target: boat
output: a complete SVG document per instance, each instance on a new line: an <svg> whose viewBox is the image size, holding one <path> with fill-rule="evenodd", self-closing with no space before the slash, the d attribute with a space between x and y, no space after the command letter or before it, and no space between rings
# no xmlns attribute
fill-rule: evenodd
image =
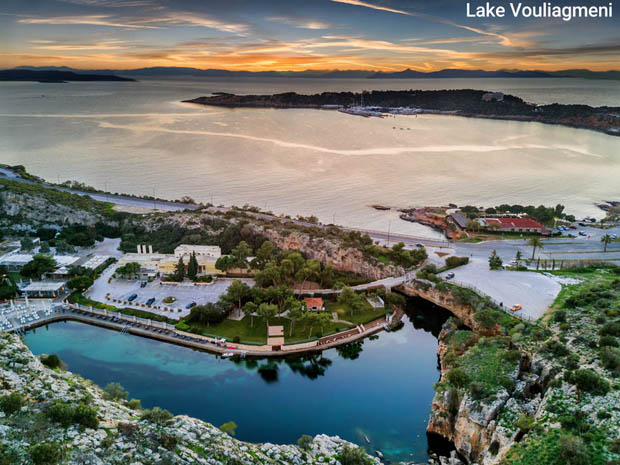
<svg viewBox="0 0 620 465"><path fill-rule="evenodd" d="M379 457L381 459L385 458L384 457L384 456L380 450L376 450L375 452L378 458Z"/></svg>
<svg viewBox="0 0 620 465"><path fill-rule="evenodd" d="M233 352L225 352L222 354L222 358L229 358L235 355L234 354Z"/></svg>
<svg viewBox="0 0 620 465"><path fill-rule="evenodd" d="M371 207L377 210L385 211L390 210L391 210L391 207L375 204L373 205L371 205Z"/></svg>
<svg viewBox="0 0 620 465"><path fill-rule="evenodd" d="M363 436L366 442L369 443L370 443L370 441L368 437L366 437L368 436L364 434Z"/></svg>

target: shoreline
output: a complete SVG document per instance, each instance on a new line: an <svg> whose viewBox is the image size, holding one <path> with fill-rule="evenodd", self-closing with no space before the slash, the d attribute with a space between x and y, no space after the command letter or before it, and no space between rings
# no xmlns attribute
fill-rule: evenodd
<svg viewBox="0 0 620 465"><path fill-rule="evenodd" d="M100 311L86 307L73 304L64 304L71 310L60 313L56 313L49 318L35 321L28 325L18 329L26 331L58 322L67 321L73 321L163 342L222 356L227 353L232 353L234 357L284 357L290 355L300 355L320 352L366 338L375 334L393 327L400 323L405 313L402 309L396 308L390 325L384 316L363 325L364 331L346 335L358 327L352 328L320 338L314 341L294 343L282 346L281 350L275 350L266 344L258 345L252 345L227 341L228 346L217 345L214 338L170 328L163 323L149 320L146 324L143 319L139 319L140 327L135 327L128 325L139 321L121 313ZM152 331L165 328L173 334L168 334ZM88 312L94 315L83 315L77 312ZM118 321L112 321L112 317L116 317ZM153 329L142 328L146 325ZM191 340L183 339L183 337L191 338ZM97 315L105 317L99 319ZM232 344L235 348L231 349Z"/></svg>

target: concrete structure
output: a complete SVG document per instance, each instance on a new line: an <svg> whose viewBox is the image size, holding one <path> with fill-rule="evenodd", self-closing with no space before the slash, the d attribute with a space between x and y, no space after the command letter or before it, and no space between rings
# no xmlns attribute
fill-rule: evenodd
<svg viewBox="0 0 620 465"><path fill-rule="evenodd" d="M20 272L25 265L33 260L35 254L26 254L14 252L4 255L0 260L0 265L6 267L9 272ZM55 255L53 257L59 267L67 267L76 263L81 258L77 256Z"/></svg>
<svg viewBox="0 0 620 465"><path fill-rule="evenodd" d="M325 310L323 300L322 298L308 297L304 299L306 310L311 311L321 311Z"/></svg>
<svg viewBox="0 0 620 465"><path fill-rule="evenodd" d="M54 298L62 295L65 291L66 282L50 281L40 281L38 282L32 282L21 288L20 291L25 296L33 298Z"/></svg>
<svg viewBox="0 0 620 465"><path fill-rule="evenodd" d="M282 346L283 346L285 341L284 336L284 326L268 326L268 332L267 345L271 347L271 350L277 351L281 350Z"/></svg>
<svg viewBox="0 0 620 465"><path fill-rule="evenodd" d="M137 245L137 253L129 253L124 255L119 261L119 267L131 262L138 263L141 268L139 276L142 279L154 277L158 274L166 275L174 273L179 259L182 258L187 268L191 255L195 254L198 265L198 274L202 275L213 274L221 274L221 272L215 268L215 263L221 255L220 247L216 246L192 245L183 244L176 247L173 254L153 253L153 249L151 245Z"/></svg>
<svg viewBox="0 0 620 465"><path fill-rule="evenodd" d="M529 218L505 217L499 217L497 218L484 218L480 219L480 222L483 227L487 229L494 229L500 232L513 232L536 233L544 235L549 235L550 231L542 225L534 220Z"/></svg>

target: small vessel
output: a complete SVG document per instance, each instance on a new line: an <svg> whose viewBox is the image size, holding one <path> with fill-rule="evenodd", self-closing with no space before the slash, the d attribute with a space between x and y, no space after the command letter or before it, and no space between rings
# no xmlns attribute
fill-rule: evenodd
<svg viewBox="0 0 620 465"><path fill-rule="evenodd" d="M225 352L222 354L222 358L229 358L235 355L234 354L233 352Z"/></svg>
<svg viewBox="0 0 620 465"><path fill-rule="evenodd" d="M381 459L385 458L384 457L384 456L380 450L376 450L375 452L378 458L379 457Z"/></svg>
<svg viewBox="0 0 620 465"><path fill-rule="evenodd" d="M366 442L369 443L370 443L370 441L368 437L366 437L368 436L364 434L363 436Z"/></svg>

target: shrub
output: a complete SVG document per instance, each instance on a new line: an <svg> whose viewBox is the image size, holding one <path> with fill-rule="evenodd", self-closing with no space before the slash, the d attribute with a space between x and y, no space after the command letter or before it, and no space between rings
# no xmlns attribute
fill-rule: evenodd
<svg viewBox="0 0 620 465"><path fill-rule="evenodd" d="M487 308L474 313L474 320L482 327L486 329L490 329L490 328L494 327L499 319L499 315L497 311Z"/></svg>
<svg viewBox="0 0 620 465"><path fill-rule="evenodd" d="M547 352L557 357L566 356L569 352L566 346L559 341L551 340L546 343L544 349Z"/></svg>
<svg viewBox="0 0 620 465"><path fill-rule="evenodd" d="M104 391L104 398L110 400L126 400L128 396L128 392L124 390L122 386L118 383L110 383L105 386Z"/></svg>
<svg viewBox="0 0 620 465"><path fill-rule="evenodd" d="M465 371L460 368L454 368L446 374L446 378L449 383L454 386L458 388L464 388L469 384L471 380L469 376Z"/></svg>
<svg viewBox="0 0 620 465"><path fill-rule="evenodd" d="M60 459L62 455L61 448L59 444L51 442L47 442L45 443L41 443L31 446L29 449L30 458L35 465L47 465L56 464Z"/></svg>
<svg viewBox="0 0 620 465"><path fill-rule="evenodd" d="M99 422L97 418L97 411L93 408L83 403L74 408L73 421L87 428L95 429L98 428Z"/></svg>
<svg viewBox="0 0 620 465"><path fill-rule="evenodd" d="M470 396L474 399L478 400L482 400L486 398L489 393L487 387L484 383L480 382L472 382L469 386L469 390Z"/></svg>
<svg viewBox="0 0 620 465"><path fill-rule="evenodd" d="M579 390L596 395L603 395L609 392L610 386L606 380L590 369L581 369L574 371L570 377L570 381L577 386Z"/></svg>
<svg viewBox="0 0 620 465"><path fill-rule="evenodd" d="M10 415L19 411L24 403L23 397L18 393L12 393L7 395L0 397L0 408L6 415Z"/></svg>
<svg viewBox="0 0 620 465"><path fill-rule="evenodd" d="M602 336L599 340L599 347L609 346L610 347L617 347L619 346L618 341L615 337L611 336Z"/></svg>
<svg viewBox="0 0 620 465"><path fill-rule="evenodd" d="M602 363L604 367L610 370L614 370L620 367L620 349L616 347L606 346L601 348L600 354L600 358Z"/></svg>
<svg viewBox="0 0 620 465"><path fill-rule="evenodd" d="M564 310L556 310L554 314L553 315L554 321L558 323L562 323L566 322L566 311Z"/></svg>
<svg viewBox="0 0 620 465"><path fill-rule="evenodd" d="M509 392L513 391L515 387L515 383L514 380L506 376L502 376L499 380L500 385Z"/></svg>
<svg viewBox="0 0 620 465"><path fill-rule="evenodd" d="M500 445L498 441L492 441L489 447L489 453L494 456L499 452L499 449Z"/></svg>
<svg viewBox="0 0 620 465"><path fill-rule="evenodd" d="M48 355L42 355L40 359L42 364L48 367L53 369L59 367L62 363L59 357L55 354L52 354Z"/></svg>
<svg viewBox="0 0 620 465"><path fill-rule="evenodd" d="M238 425L233 421L230 421L221 425L220 425L219 429L223 432L228 434L231 436L235 436Z"/></svg>
<svg viewBox="0 0 620 465"><path fill-rule="evenodd" d="M48 409L47 414L51 421L61 424L64 428L70 426L73 422L73 407L69 404L61 401L57 401Z"/></svg>
<svg viewBox="0 0 620 465"><path fill-rule="evenodd" d="M162 446L166 449L171 451L175 449L177 445L178 441L176 436L169 434L168 435L164 435L159 438L159 441Z"/></svg>
<svg viewBox="0 0 620 465"><path fill-rule="evenodd" d="M515 363L521 360L521 352L518 350L508 350L504 355L504 359L509 362L511 363Z"/></svg>
<svg viewBox="0 0 620 465"><path fill-rule="evenodd" d="M168 421L173 418L173 414L163 408L155 407L151 410L145 410L141 418L143 419L159 425L163 425Z"/></svg>
<svg viewBox="0 0 620 465"><path fill-rule="evenodd" d="M368 465L372 463L370 458L362 448L345 446L341 450L338 456L339 461L343 465Z"/></svg>
<svg viewBox="0 0 620 465"><path fill-rule="evenodd" d="M298 439L297 443L300 448L304 450L309 450L313 442L313 438L311 436L304 434Z"/></svg>
<svg viewBox="0 0 620 465"><path fill-rule="evenodd" d="M469 257L463 257L451 256L447 258L446 257L445 263L447 268L453 268L465 265L469 263Z"/></svg>
<svg viewBox="0 0 620 465"><path fill-rule="evenodd" d="M516 423L517 428L519 428L519 430L523 432L527 432L531 430L534 426L535 424L535 420L533 417L526 414L522 414L518 419Z"/></svg>
<svg viewBox="0 0 620 465"><path fill-rule="evenodd" d="M585 449L585 445L582 439L571 434L567 434L560 438L560 450L559 455L565 465L589 465L590 461Z"/></svg>
<svg viewBox="0 0 620 465"><path fill-rule="evenodd" d="M138 399L130 399L128 402L128 407L134 410L141 410L142 408L141 401Z"/></svg>
<svg viewBox="0 0 620 465"><path fill-rule="evenodd" d="M620 320L615 320L617 321L612 321L607 323L601 328L600 333L603 336L620 336Z"/></svg>

